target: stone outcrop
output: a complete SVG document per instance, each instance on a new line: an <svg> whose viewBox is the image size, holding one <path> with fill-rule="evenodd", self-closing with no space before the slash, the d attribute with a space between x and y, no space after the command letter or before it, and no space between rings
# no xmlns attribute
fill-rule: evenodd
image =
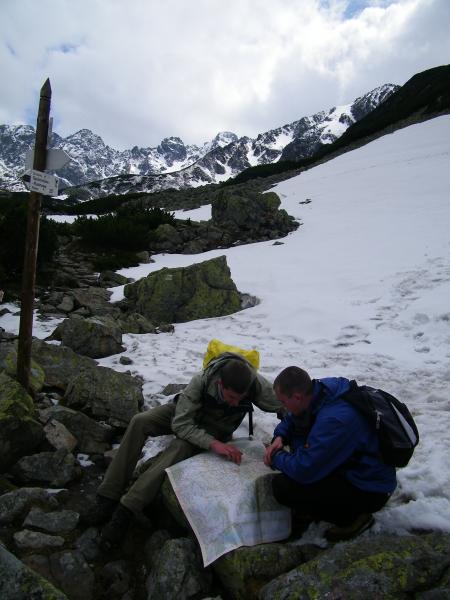
<svg viewBox="0 0 450 600"><path fill-rule="evenodd" d="M15 378L17 371L17 342L10 340L12 341L0 344L0 370L9 375L10 377ZM29 384L33 393L39 392L43 387L45 375L41 366L32 358L30 364Z"/></svg>
<svg viewBox="0 0 450 600"><path fill-rule="evenodd" d="M196 319L220 316L238 311L241 307L239 294L234 283L231 278L225 255L217 258L183 268L169 269L165 268L153 273L135 283L125 286L124 291L126 297L139 313L151 320L170 322L183 322Z"/></svg>
<svg viewBox="0 0 450 600"><path fill-rule="evenodd" d="M155 239L152 243L152 250L159 252L194 254L217 248L223 248L246 243L276 239L283 237L298 228L299 224L285 210L280 209L280 199L275 192L262 193L248 189L243 190L236 189L223 189L214 193L211 200L212 216L210 221L195 222L180 220L174 225L163 224L158 227L155 233Z"/></svg>
<svg viewBox="0 0 450 600"><path fill-rule="evenodd" d="M99 367L95 369L83 372L70 381L62 402L65 406L80 410L93 418L106 421L110 425L116 427L126 427L130 420L139 410L143 406L142 382L126 373L120 373L104 367Z"/></svg>
<svg viewBox="0 0 450 600"><path fill-rule="evenodd" d="M263 588L259 596L261 600L272 600L277 597L287 600L308 600L312 598L327 598L332 591L334 598L359 599L364 600L369 597L376 598L407 598L412 597L435 598L447 598L440 593L448 593L448 582L450 578L450 534L433 533L428 535L404 537L382 536L339 544L324 552L314 559L277 578ZM428 595L415 596L425 590L429 590Z"/></svg>
<svg viewBox="0 0 450 600"><path fill-rule="evenodd" d="M58 507L58 502L54 494L50 494L48 490L38 487L23 487L0 495L0 525L10 525L24 518L33 506L37 505L51 510Z"/></svg>
<svg viewBox="0 0 450 600"><path fill-rule="evenodd" d="M0 597L4 600L28 600L31 598L46 600L68 600L67 596L51 584L44 578L28 567L11 553L0 543Z"/></svg>
<svg viewBox="0 0 450 600"><path fill-rule="evenodd" d="M40 411L40 420L44 423L51 421L56 421L62 423L70 432L76 440L76 448L78 452L89 454L101 454L107 451L110 447L113 434L112 428L104 423L99 423L81 412L59 405Z"/></svg>
<svg viewBox="0 0 450 600"><path fill-rule="evenodd" d="M0 471L4 471L21 457L31 452L42 440L44 436L43 427L36 419L36 413L33 401L22 386L4 372L0 372Z"/></svg>
<svg viewBox="0 0 450 600"><path fill-rule="evenodd" d="M251 598L256 598L259 591L263 586L280 575L314 558L321 551L317 546L309 545L300 545L292 543L281 543L263 544L252 547L238 549L228 553L218 559L213 565L214 571L229 594L235 600L247 600Z"/></svg>
<svg viewBox="0 0 450 600"><path fill-rule="evenodd" d="M124 348L122 344L122 332L116 321L111 318L105 317L97 317L83 318L75 315L70 318L65 319L58 325L51 335L49 339L61 341L63 345L69 347L77 353L92 358L101 358L122 352Z"/></svg>
<svg viewBox="0 0 450 600"><path fill-rule="evenodd" d="M297 227L292 217L284 210L279 208L281 203L278 195L274 192L261 193L248 191L242 192L235 190L231 192L224 190L217 194L211 204L213 225L222 229L231 238L243 240L247 242L257 239L261 240L276 239L285 235Z"/></svg>
<svg viewBox="0 0 450 600"><path fill-rule="evenodd" d="M34 339L32 343L32 355L35 360L42 368L44 372L44 382L48 387L55 388L64 391L67 387L70 381L84 371L97 368L96 362L92 359L87 357L81 356L68 347L56 345L40 340Z"/></svg>
<svg viewBox="0 0 450 600"><path fill-rule="evenodd" d="M147 600L178 600L182 598L186 600L195 597L199 597L200 592L206 593L209 588L209 574L202 569L201 557L198 548L190 538L180 538L166 541L162 547L156 559L151 573L146 584L148 593Z"/></svg>
<svg viewBox="0 0 450 600"><path fill-rule="evenodd" d="M65 449L61 449L53 452L43 452L23 457L11 468L11 472L21 484L26 485L33 483L45 483L55 487L62 487L81 476L81 470L79 465L74 456Z"/></svg>

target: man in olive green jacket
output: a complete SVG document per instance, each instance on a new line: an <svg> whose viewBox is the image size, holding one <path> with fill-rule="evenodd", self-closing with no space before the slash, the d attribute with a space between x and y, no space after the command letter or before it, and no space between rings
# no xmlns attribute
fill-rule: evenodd
<svg viewBox="0 0 450 600"><path fill-rule="evenodd" d="M98 490L97 506L92 515L91 523L98 522L114 512L111 520L103 530L101 540L102 545L106 550L122 539L134 514L139 512L153 500L159 490L165 475L165 469L204 450L209 450L237 464L241 462L242 452L230 442L232 435L254 404L266 412L279 412L283 410L275 395L271 384L254 370L251 364L238 354L224 353L210 363L204 371L194 375L187 387L178 395L177 402L160 406L134 416L131 420L115 457L108 469L104 479ZM123 493L129 483L147 437L174 434L175 438L146 471L140 474L137 480Z"/></svg>

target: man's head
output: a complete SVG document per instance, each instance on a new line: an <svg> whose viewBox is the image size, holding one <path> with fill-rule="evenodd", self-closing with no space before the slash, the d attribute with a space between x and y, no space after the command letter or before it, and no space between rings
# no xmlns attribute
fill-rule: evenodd
<svg viewBox="0 0 450 600"><path fill-rule="evenodd" d="M220 370L220 377L218 384L222 395L225 402L231 406L237 406L247 395L254 378L254 374L250 366L238 359L229 359Z"/></svg>
<svg viewBox="0 0 450 600"><path fill-rule="evenodd" d="M290 366L281 371L275 379L273 386L276 395L278 399L288 411L295 415L297 415L308 408L312 398L313 392L313 383L308 373L304 370L295 366Z"/></svg>

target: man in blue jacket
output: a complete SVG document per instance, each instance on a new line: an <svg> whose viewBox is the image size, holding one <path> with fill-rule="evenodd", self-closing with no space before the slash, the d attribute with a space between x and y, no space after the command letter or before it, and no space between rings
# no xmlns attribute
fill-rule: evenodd
<svg viewBox="0 0 450 600"><path fill-rule="evenodd" d="M274 381L275 394L289 412L275 429L273 441L265 450L264 463L280 471L273 479L273 491L275 497L280 503L293 508L293 515L301 520L323 520L335 524L324 533L329 542L349 539L361 533L373 525L374 521L372 514L383 507L396 487L396 468L384 464L380 459L377 434L366 418L341 397L349 390L350 381L344 378L327 378L313 381L305 370L293 365L283 370Z"/></svg>

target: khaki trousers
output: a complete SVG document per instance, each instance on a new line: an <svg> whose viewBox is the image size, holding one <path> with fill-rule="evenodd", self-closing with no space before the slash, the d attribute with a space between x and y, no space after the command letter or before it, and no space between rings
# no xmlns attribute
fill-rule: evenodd
<svg viewBox="0 0 450 600"><path fill-rule="evenodd" d="M135 415L130 422L116 454L106 473L103 481L98 489L98 493L103 496L120 501L123 505L135 513L139 512L153 500L160 489L165 475L165 469L202 451L202 449L184 440L175 438L153 463L149 468L142 473L124 495L124 491L129 483L146 441L147 437L173 434L171 423L175 410L175 404L169 403Z"/></svg>

